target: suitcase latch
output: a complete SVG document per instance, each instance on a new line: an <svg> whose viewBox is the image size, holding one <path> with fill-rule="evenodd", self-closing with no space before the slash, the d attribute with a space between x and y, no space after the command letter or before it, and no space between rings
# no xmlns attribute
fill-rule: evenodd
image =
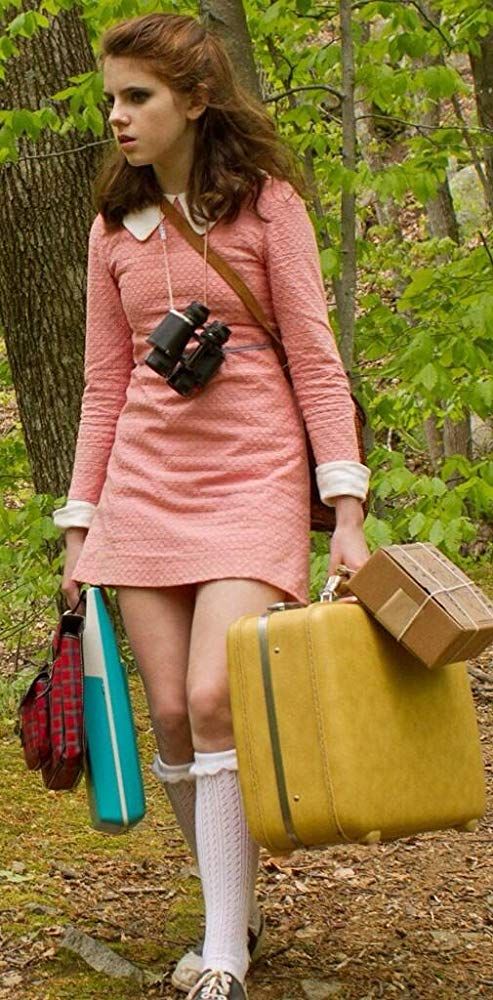
<svg viewBox="0 0 493 1000"><path fill-rule="evenodd" d="M269 605L268 604L267 611L271 612L284 611L299 608L305 607L307 606L299 602L277 602Z"/></svg>
<svg viewBox="0 0 493 1000"><path fill-rule="evenodd" d="M337 572L329 577L324 587L320 593L319 598L319 602L334 602L348 590L347 586L347 582L350 578L351 572L345 565L342 564L337 567Z"/></svg>

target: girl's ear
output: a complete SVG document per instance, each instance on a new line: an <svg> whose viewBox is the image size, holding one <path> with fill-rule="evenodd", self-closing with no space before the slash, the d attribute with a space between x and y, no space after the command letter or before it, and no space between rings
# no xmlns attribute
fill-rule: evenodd
<svg viewBox="0 0 493 1000"><path fill-rule="evenodd" d="M208 106L209 93L207 85L204 83L199 83L189 99L189 104L187 112L187 117L192 120L198 119Z"/></svg>

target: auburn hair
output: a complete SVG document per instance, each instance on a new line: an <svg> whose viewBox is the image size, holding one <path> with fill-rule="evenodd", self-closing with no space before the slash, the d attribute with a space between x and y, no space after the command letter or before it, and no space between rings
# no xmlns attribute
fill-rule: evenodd
<svg viewBox="0 0 493 1000"><path fill-rule="evenodd" d="M201 83L207 86L207 106L196 122L194 155L187 196L192 217L197 221L200 215L212 222L220 217L227 221L235 221L244 202L255 209L267 175L289 181L301 195L305 190L303 176L293 153L277 132L275 124L259 100L250 95L238 82L230 59L222 42L193 16L156 13L124 20L107 30L102 37L100 59L102 66L107 56L138 59L174 92L192 97ZM105 159L95 182L96 207L110 228L120 225L125 214L162 201L163 194L151 165L133 167L127 161L123 152L116 147Z"/></svg>

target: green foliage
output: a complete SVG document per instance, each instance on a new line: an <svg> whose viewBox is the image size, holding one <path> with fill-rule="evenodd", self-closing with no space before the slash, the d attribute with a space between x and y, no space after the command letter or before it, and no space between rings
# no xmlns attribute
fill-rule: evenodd
<svg viewBox="0 0 493 1000"><path fill-rule="evenodd" d="M366 526L367 540L370 548L382 544L401 543L414 540L431 542L452 559L460 558L462 545L475 538L477 531L476 522L490 513L493 508L493 461L485 460L470 461L462 456L452 456L443 462L438 475L416 474L405 466L405 454L377 446L369 457L369 463L372 469L372 484L373 494L383 506L383 513L378 516L370 515ZM447 484L455 475L461 478L452 489Z"/></svg>
<svg viewBox="0 0 493 1000"><path fill-rule="evenodd" d="M328 570L329 552L328 537L326 534L318 533L312 533L310 559L310 600L316 601L327 580Z"/></svg>
<svg viewBox="0 0 493 1000"><path fill-rule="evenodd" d="M312 0L244 0L267 106L302 164L311 163L319 200L313 222L323 245L320 262L326 282L337 281L341 273L340 190L355 190L358 207L358 309L356 331L356 370L377 443L368 460L372 468L372 509L364 526L369 547L413 539L431 541L458 560L482 523L491 519L493 492L492 461L451 456L432 473L423 432L423 419L433 417L441 429L446 418L457 421L470 411L487 420L493 408L493 265L488 251L472 229L463 245L429 238L420 212L450 173L473 162L462 126L453 115L451 99L461 98L474 127L472 83L461 67L493 25L493 7L482 0L442 0L432 8L442 16L436 27L418 3L370 2L353 8L359 147L357 170L346 171L341 158L341 57L338 20ZM22 621L26 610L53 606L60 556L50 515L54 498L33 496L20 428L16 425L0 441L1 476L0 579L8 598L0 603L0 630L9 640L7 609L11 621ZM100 71L92 69L60 82L37 109L3 107L0 113L0 165L17 161L19 140L37 143L45 130L74 137L74 143L105 135L105 112ZM0 79L6 65L36 33L49 30L52 19L76 6L97 54L101 32L117 20L157 9L197 14L197 3L153 0L42 0L36 10L20 11L20 0L0 0L6 26L0 40ZM417 220L412 237L395 225L377 226L372 216L374 205L412 212ZM311 554L312 597L324 586L327 567L327 539L314 534ZM439 101L446 110L446 124L440 128L429 128L424 119ZM470 133L479 157L490 136L478 129ZM0 357L0 391L11 391L6 361ZM363 137L368 122L372 136ZM485 239L491 243L485 220Z"/></svg>
<svg viewBox="0 0 493 1000"><path fill-rule="evenodd" d="M42 616L45 621L52 619L56 611L55 599L59 589L59 575L61 567L61 556L57 551L58 534L51 517L54 497L33 494L28 461L19 421L12 421L12 426L0 438L0 641L8 648L17 648L19 644L28 645L26 637ZM0 355L0 405L4 406L12 397L11 378L5 355ZM31 653L36 664L38 654L35 642Z"/></svg>

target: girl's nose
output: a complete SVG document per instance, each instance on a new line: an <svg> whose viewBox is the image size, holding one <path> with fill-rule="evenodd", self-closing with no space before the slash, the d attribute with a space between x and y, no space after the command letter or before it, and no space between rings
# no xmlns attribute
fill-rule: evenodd
<svg viewBox="0 0 493 1000"><path fill-rule="evenodd" d="M129 116L126 114L115 104L111 110L108 120L110 125L114 126L123 125L128 125L129 121Z"/></svg>

